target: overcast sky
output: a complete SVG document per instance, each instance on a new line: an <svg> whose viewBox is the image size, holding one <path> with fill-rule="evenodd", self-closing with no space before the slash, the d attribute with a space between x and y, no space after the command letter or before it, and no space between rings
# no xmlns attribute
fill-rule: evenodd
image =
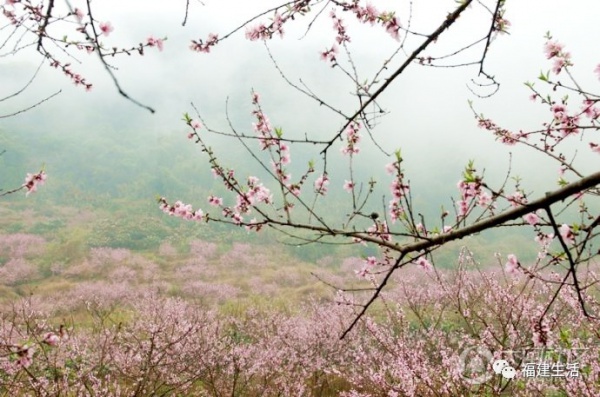
<svg viewBox="0 0 600 397"><path fill-rule="evenodd" d="M226 98L230 97L230 113L237 127L249 129L251 123L249 93L252 88L262 94L264 110L275 124L292 134L303 136L305 132L328 136L344 121L291 89L278 75L261 42L247 42L243 30L213 49L210 54L193 53L188 49L191 39L206 38L209 33L225 34L252 16L279 2L204 0L204 5L192 0L187 26L182 27L185 2L134 0L103 0L94 3L96 20L111 22L115 30L104 41L107 46L132 46L151 36L168 37L163 53L149 48L144 58L136 55L115 59L116 73L126 92L158 110L152 115L121 98L97 59L84 53L76 55L83 63L74 65L95 87L89 94L74 86L56 70L45 68L29 91L16 100L0 104L0 113L4 114L62 88L63 92L47 104L27 114L0 121L2 129L45 128L51 133L80 130L80 140L85 143L85 127L91 123L137 126L141 133L152 131L180 139L185 130L180 114L191 110L190 101L196 103L211 126L226 128L224 110ZM503 174L507 168L509 150L515 151L515 166L518 172L531 178L549 167L540 155L503 146L478 127L466 102L472 98L477 109L510 129L537 129L548 117L547 109L530 101L523 81L534 81L541 70L549 70L550 64L543 55L544 33L549 31L572 52L575 76L585 86L596 90L599 83L592 71L600 61L600 52L594 38L600 37L600 3L589 1L530 0L526 1L508 1L506 17L511 23L510 34L498 36L486 59L486 70L501 83L500 92L488 99L478 99L469 90L470 80L477 77L477 67L435 69L413 65L395 81L379 103L389 113L375 129L375 138L387 149L402 148L412 180L422 178L426 184L444 177L458 179L462 165L471 157L491 173ZM304 39L307 19L299 19L287 27L284 39L275 38L269 45L278 63L292 81L303 80L317 95L348 113L357 106L348 78L319 59L319 53L334 42L335 35L329 16L324 12ZM398 44L379 27L362 26L349 22L352 54L360 75L369 79ZM426 54L444 54L481 37L488 27L482 7L477 4ZM0 97L27 81L40 59L30 52L0 59ZM457 7L453 0L413 0L411 30L424 33L432 32L448 12ZM408 23L409 1L371 1L381 10L395 10L403 24ZM422 37L408 36L404 49L409 53L421 43ZM458 60L472 60L481 54L481 46L467 54ZM365 158L374 158L379 153L365 142ZM581 157L588 171L594 166L592 157ZM388 74L407 57L401 54L390 67ZM375 167L376 162L367 161L361 167ZM83 0L72 0L74 6L82 6ZM551 186L556 178L546 180ZM389 161L381 158L381 166ZM372 173L381 174L381 167Z"/></svg>

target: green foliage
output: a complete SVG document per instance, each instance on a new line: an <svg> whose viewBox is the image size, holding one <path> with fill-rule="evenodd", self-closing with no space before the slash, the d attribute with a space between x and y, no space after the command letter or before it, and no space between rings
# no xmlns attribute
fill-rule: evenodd
<svg viewBox="0 0 600 397"><path fill-rule="evenodd" d="M115 217L100 219L96 221L92 228L93 232L89 239L88 243L90 247L99 247L126 248L134 250L148 250L159 246L162 241L166 239L169 234L169 228L164 225L160 220L155 217L150 216L140 217Z"/></svg>

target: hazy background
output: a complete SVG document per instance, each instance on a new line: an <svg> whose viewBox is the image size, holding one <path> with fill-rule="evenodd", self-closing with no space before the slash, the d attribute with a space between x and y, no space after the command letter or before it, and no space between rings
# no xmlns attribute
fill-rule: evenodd
<svg viewBox="0 0 600 397"><path fill-rule="evenodd" d="M96 19L113 23L114 29L104 44L129 47L145 41L148 36L168 37L163 52L149 48L144 56L121 56L111 60L123 88L133 97L158 110L154 115L121 98L96 57L79 52L72 67L95 86L90 94L75 86L58 71L45 66L29 91L11 101L0 103L0 113L9 114L61 88L61 95L29 112L0 121L0 147L9 150L0 160L0 186L8 187L20 184L25 174L45 165L49 178L43 193L26 201L31 205L40 205L51 198L65 206L77 197L83 203L109 203L116 213L138 210L157 211L154 196L160 194L205 208L208 191L219 188L210 175L205 158L186 138L187 128L181 120L183 112L194 113L189 102L194 102L210 127L228 131L224 104L229 97L229 114L237 130L251 133L250 90L261 93L263 109L275 126L282 126L287 137L303 137L305 133L316 139L332 136L344 120L289 87L279 75L268 56L263 43L246 41L243 29L211 50L210 55L189 51L190 39L206 38L210 32L224 35L258 12L279 3L271 1L205 1L204 6L192 0L187 26L181 27L185 3L107 0L94 4ZM552 67L543 54L544 33L548 30L573 53L574 75L583 86L594 88L599 84L592 70L600 61L600 52L590 43L600 32L596 19L600 6L594 2L508 1L506 17L511 23L508 35L499 35L490 48L484 68L502 84L499 92L487 100L472 95L469 86L484 96L488 91L476 88L478 66L459 68L431 68L412 64L377 101L389 114L382 118L373 133L378 143L391 151L401 147L418 211L435 216L441 205L450 206L449 195L458 195L455 186L468 159L475 159L477 168L498 183L505 175L513 152L513 172L524 178L523 186L536 197L556 187L558 167L539 154L495 142L491 133L479 129L466 101L473 100L475 109L514 131L536 129L551 116L544 106L529 101L524 81L534 81L541 71ZM306 18L287 24L284 40L277 37L268 43L276 61L292 82L302 81L325 101L349 114L357 108L351 80L319 59L319 52L331 46L336 36L327 13L323 13L305 37ZM382 28L354 24L352 16L340 14L346 21L352 41L350 48L360 75L369 79L398 45ZM447 54L485 35L490 26L480 20L485 14L481 5L475 5L425 55ZM0 61L0 93L5 96L26 83L40 60L35 52L24 52ZM456 5L454 1L413 1L411 30L430 34ZM354 170L366 180L373 175L387 194L389 180L382 167L391 160L380 153L365 135ZM226 165L241 167L251 174L252 161L235 144L215 136L206 137ZM333 198L346 197L342 189L346 158L340 154L338 143L330 154L330 167L340 175L340 186L331 185ZM311 147L292 149L293 176L299 176L308 159L319 159L318 152ZM374 1L379 10L394 10L406 26L410 8L407 1ZM482 45L451 60L455 64L480 59ZM597 167L594 157L581 152L577 160L586 173ZM409 35L404 48L409 54L424 38ZM389 67L388 74L407 58L401 54ZM339 58L344 66L348 65L341 53Z"/></svg>

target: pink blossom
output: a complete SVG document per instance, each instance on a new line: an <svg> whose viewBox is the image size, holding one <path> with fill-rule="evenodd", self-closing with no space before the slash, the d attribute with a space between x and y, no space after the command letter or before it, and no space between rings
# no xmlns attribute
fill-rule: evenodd
<svg viewBox="0 0 600 397"><path fill-rule="evenodd" d="M274 16L273 19L272 28L273 32L277 32L281 38L284 34L283 25L287 19L283 17L276 11Z"/></svg>
<svg viewBox="0 0 600 397"><path fill-rule="evenodd" d="M507 198L511 205L511 206L516 207L523 205L527 203L527 199L524 196L520 191L516 191L516 192L509 196Z"/></svg>
<svg viewBox="0 0 600 397"><path fill-rule="evenodd" d="M354 182L352 181L345 180L343 188L349 193L351 193L353 190L355 186Z"/></svg>
<svg viewBox="0 0 600 397"><path fill-rule="evenodd" d="M360 141L360 136L358 132L360 128L360 124L356 122L351 122L346 130L346 138L347 142L346 146L341 149L342 154L349 154L351 155L359 153L359 149L357 145Z"/></svg>
<svg viewBox="0 0 600 397"><path fill-rule="evenodd" d="M370 256L366 258L365 263L368 266L375 266L377 263L378 262L376 257L372 256Z"/></svg>
<svg viewBox="0 0 600 397"><path fill-rule="evenodd" d="M355 274L360 278L366 278L369 273L369 271L366 267L359 270L355 270Z"/></svg>
<svg viewBox="0 0 600 397"><path fill-rule="evenodd" d="M259 223L256 218L252 218L254 219L250 220L249 224L245 225L245 228L248 232L253 231L259 232L263 227L264 225L264 223Z"/></svg>
<svg viewBox="0 0 600 397"><path fill-rule="evenodd" d="M210 205L217 206L222 206L223 204L223 199L212 195L208 197L208 201Z"/></svg>
<svg viewBox="0 0 600 397"><path fill-rule="evenodd" d="M422 223L419 223L415 225L415 228L418 233L422 233L424 232L426 233L424 226L423 227Z"/></svg>
<svg viewBox="0 0 600 397"><path fill-rule="evenodd" d="M260 39L266 40L266 39L270 38L272 33L269 30L263 23L262 23L254 27L247 26L245 35L248 40L252 41L256 41Z"/></svg>
<svg viewBox="0 0 600 397"><path fill-rule="evenodd" d="M382 12L379 17L383 21L383 25L388 33L396 40L398 41L400 40L399 31L401 26L398 18L392 13Z"/></svg>
<svg viewBox="0 0 600 397"><path fill-rule="evenodd" d="M550 243L554 238L555 237L553 233L547 234L541 233L535 237L535 241L539 243L541 245L549 245Z"/></svg>
<svg viewBox="0 0 600 397"><path fill-rule="evenodd" d="M392 223L394 223L401 218L404 213L404 209L397 198L393 198L395 199L390 200L388 207L390 216L392 221Z"/></svg>
<svg viewBox="0 0 600 397"><path fill-rule="evenodd" d="M373 26L377 22L379 14L378 10L371 3L367 3L366 7L357 6L355 12L357 17L361 22L365 23L369 23Z"/></svg>
<svg viewBox="0 0 600 397"><path fill-rule="evenodd" d="M106 36L107 36L112 32L114 31L114 27L112 26L111 22L103 22L99 24L99 27L101 31L101 34L103 34Z"/></svg>
<svg viewBox="0 0 600 397"><path fill-rule="evenodd" d="M218 35L214 34L215 33L210 33L206 42L205 44L202 39L197 40L192 40L192 44L190 45L190 49L194 51L199 52L209 53L211 47L216 45L218 42Z"/></svg>
<svg viewBox="0 0 600 397"><path fill-rule="evenodd" d="M421 256L416 260L416 264L426 271L431 271L433 268L432 264L423 256Z"/></svg>
<svg viewBox="0 0 600 397"><path fill-rule="evenodd" d="M57 346L60 340L60 337L56 334L53 332L49 332L45 334L44 333L43 342L49 345L50 346Z"/></svg>
<svg viewBox="0 0 600 397"><path fill-rule="evenodd" d="M600 154L600 144L598 144L590 142L589 145L592 151Z"/></svg>
<svg viewBox="0 0 600 397"><path fill-rule="evenodd" d="M534 226L539 223L539 218L536 214L532 212L524 216L523 219L529 224L533 226Z"/></svg>
<svg viewBox="0 0 600 397"><path fill-rule="evenodd" d="M165 213L174 216L179 217L186 220L192 220L201 221L204 217L204 212L200 209L193 211L191 204L185 204L180 201L176 201L173 205L169 205L169 204L163 196L158 200L159 202L159 208Z"/></svg>
<svg viewBox="0 0 600 397"><path fill-rule="evenodd" d="M489 193L485 192L481 192L478 196L478 205L481 207L487 207L492 201L492 199Z"/></svg>
<svg viewBox="0 0 600 397"><path fill-rule="evenodd" d="M291 158L289 153L284 153L286 154L281 155L280 161L281 165L289 165L291 162Z"/></svg>
<svg viewBox="0 0 600 397"><path fill-rule="evenodd" d="M321 195L325 195L327 192L327 187L329 183L329 179L327 175L323 174L324 175L319 176L315 182L314 185L316 193Z"/></svg>
<svg viewBox="0 0 600 397"><path fill-rule="evenodd" d="M297 197L300 195L301 191L300 186L297 184L288 184L287 186L291 194Z"/></svg>
<svg viewBox="0 0 600 397"><path fill-rule="evenodd" d="M243 217L238 213L234 213L232 216L232 221L233 219L234 223L239 225L240 224L243 222Z"/></svg>
<svg viewBox="0 0 600 397"><path fill-rule="evenodd" d="M508 256L508 260L505 265L505 269L507 273L512 274L516 274L520 266L520 264L517 258L514 254L509 254Z"/></svg>
<svg viewBox="0 0 600 397"><path fill-rule="evenodd" d="M161 52L163 49L163 39L157 39L152 36L151 36L147 39L147 43L149 47L153 47L156 46Z"/></svg>
<svg viewBox="0 0 600 397"><path fill-rule="evenodd" d="M35 352L35 347L31 345L27 344L24 344L24 345L20 347L17 353L18 357L17 362L20 365L25 368L29 367L32 364L33 360L33 356Z"/></svg>
<svg viewBox="0 0 600 397"><path fill-rule="evenodd" d="M75 15L79 22L81 22L84 16L84 14L82 10L78 8L74 8L73 13Z"/></svg>
<svg viewBox="0 0 600 397"><path fill-rule="evenodd" d="M350 42L350 37L347 35L346 31L346 27L344 26L343 21L340 17L339 19L333 10L332 10L330 14L330 16L333 20L333 24L334 28L337 32L336 40L338 44L342 45L341 44L346 42Z"/></svg>
<svg viewBox="0 0 600 397"><path fill-rule="evenodd" d="M395 178L392 182L390 186L391 192L394 198L399 199L405 196L409 191L409 186L405 184L403 184L399 178Z"/></svg>
<svg viewBox="0 0 600 397"><path fill-rule="evenodd" d="M538 347L543 346L547 346L549 341L548 340L549 333L550 329L545 318L539 322L535 322L533 328L533 332L532 339L534 346Z"/></svg>
<svg viewBox="0 0 600 397"><path fill-rule="evenodd" d="M34 174L27 173L25 180L25 183L21 186L23 186L27 189L26 196L33 192L37 192L37 185L42 186L46 182L47 176L43 170L38 173Z"/></svg>
<svg viewBox="0 0 600 397"><path fill-rule="evenodd" d="M386 172L391 175L393 175L396 171L396 162L394 162L387 164L385 167Z"/></svg>
<svg viewBox="0 0 600 397"><path fill-rule="evenodd" d="M599 80L600 78L600 64L598 64L594 70L594 71L598 76Z"/></svg>
<svg viewBox="0 0 600 397"><path fill-rule="evenodd" d="M562 58L557 58L555 59L552 67L552 71L556 74L558 75L567 64L565 58L560 57Z"/></svg>
<svg viewBox="0 0 600 397"><path fill-rule="evenodd" d="M494 29L503 34L508 32L508 28L511 26L511 22L504 18L503 17L502 13L498 15L495 21L494 25Z"/></svg>
<svg viewBox="0 0 600 397"><path fill-rule="evenodd" d="M202 128L202 126L200 122L196 120L192 120L190 124L191 127L195 130Z"/></svg>
<svg viewBox="0 0 600 397"><path fill-rule="evenodd" d="M560 234L564 241L568 244L573 244L574 242L574 234L571 229L569 225L565 224L563 224L559 229Z"/></svg>
<svg viewBox="0 0 600 397"><path fill-rule="evenodd" d="M465 200L461 200L459 201L458 202L458 215L461 217L466 215L468 211L469 205L467 201Z"/></svg>
<svg viewBox="0 0 600 397"><path fill-rule="evenodd" d="M550 59L557 56L561 53L563 49L563 45L555 41L549 41L545 43L545 45L544 50L548 59Z"/></svg>
<svg viewBox="0 0 600 397"><path fill-rule="evenodd" d="M336 44L333 44L333 45L330 49L323 51L320 53L321 57L322 60L331 62L333 64L337 63L336 62L336 56L338 52L338 48Z"/></svg>

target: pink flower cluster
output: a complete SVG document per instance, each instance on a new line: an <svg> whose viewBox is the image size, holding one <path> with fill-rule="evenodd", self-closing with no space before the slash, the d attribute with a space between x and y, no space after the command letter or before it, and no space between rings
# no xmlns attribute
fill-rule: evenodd
<svg viewBox="0 0 600 397"><path fill-rule="evenodd" d="M336 44L334 44L331 48L324 51L320 53L321 55L321 59L325 61L329 61L332 65L332 67L336 65L337 60L338 48Z"/></svg>
<svg viewBox="0 0 600 397"><path fill-rule="evenodd" d="M408 194L409 190L409 185L404 182L404 175L400 166L401 161L398 156L396 161L387 165L386 167L386 171L391 174L396 174L394 179L391 183L390 187L392 198L388 205L388 209L392 223L394 223L402 217L405 211L401 202L402 198Z"/></svg>
<svg viewBox="0 0 600 397"><path fill-rule="evenodd" d="M583 102L582 109L582 113L586 115L589 119L594 120L598 119L600 116L600 109L597 107L593 105L595 105L597 101L591 100L586 98Z"/></svg>
<svg viewBox="0 0 600 397"><path fill-rule="evenodd" d="M525 138L528 136L521 131L518 133L514 133L500 127L490 120L480 117L478 120L478 126L489 131L492 131L497 138L503 143L507 145L512 146L516 144L521 138Z"/></svg>
<svg viewBox="0 0 600 397"><path fill-rule="evenodd" d="M371 236L377 237L386 242L392 242L392 235L390 234L390 230L387 222L383 221L384 222L375 221L375 223L367 229L367 234ZM386 262L390 260L387 258Z"/></svg>
<svg viewBox="0 0 600 397"><path fill-rule="evenodd" d="M22 345L17 352L17 359L16 363L24 368L29 367L33 362L33 358L35 351L35 346L30 344L26 344Z"/></svg>
<svg viewBox="0 0 600 397"><path fill-rule="evenodd" d="M247 39L251 41L264 40L271 39L274 33L278 33L282 38L284 34L283 28L283 24L287 21L288 17L280 15L276 10L273 18L273 22L268 26L262 23L254 27L247 27L246 33L245 35Z"/></svg>
<svg viewBox="0 0 600 397"><path fill-rule="evenodd" d="M566 106L563 104L553 104L551 108L554 118L554 123L558 126L563 138L569 135L578 133L579 131L578 124L579 126L579 114L572 116L568 116Z"/></svg>
<svg viewBox="0 0 600 397"><path fill-rule="evenodd" d="M415 261L416 265L417 265L426 271L430 271L433 269L433 265L427 260L425 256L421 256Z"/></svg>
<svg viewBox="0 0 600 397"><path fill-rule="evenodd" d="M575 235L570 226L566 224L563 224L559 229L560 234L562 238L566 244L573 244Z"/></svg>
<svg viewBox="0 0 600 397"><path fill-rule="evenodd" d="M27 173L25 180L25 182L22 186L26 188L27 192L26 191L26 196L33 192L36 192L38 186L42 186L45 182L47 178L47 174L43 171L38 172L40 173L35 174Z"/></svg>
<svg viewBox="0 0 600 397"><path fill-rule="evenodd" d="M161 197L159 200L159 206L162 211L167 214L181 218L187 220L193 220L200 221L205 220L204 214L202 210L198 208L195 212L190 204L185 204L180 201L176 201L174 205L169 205L165 198Z"/></svg>
<svg viewBox="0 0 600 397"><path fill-rule="evenodd" d="M81 22L82 21L84 17L84 13L81 9L76 7L75 9L74 7L73 13L78 21L79 22Z"/></svg>
<svg viewBox="0 0 600 397"><path fill-rule="evenodd" d="M248 204L253 206L261 203L268 204L273 204L273 196L268 188L267 188L261 183L257 177L251 176L247 179L248 190L244 195L238 195L237 204L235 208L241 213L247 213L250 211L247 207Z"/></svg>
<svg viewBox="0 0 600 397"><path fill-rule="evenodd" d="M532 226L533 226L537 225L540 221L539 216L535 213L532 212L524 216L523 218L526 222Z"/></svg>
<svg viewBox="0 0 600 397"><path fill-rule="evenodd" d="M565 67L573 65L571 61L571 56L569 52L564 51L563 45L556 41L552 41L549 39L545 44L544 49L547 59L554 59L554 63L552 69L555 74L559 74Z"/></svg>
<svg viewBox="0 0 600 397"><path fill-rule="evenodd" d="M68 335L65 329L64 325L61 324L58 333L52 332L48 332L43 335L43 337L42 342L50 346L54 347L58 346L61 341L64 341L68 339Z"/></svg>
<svg viewBox="0 0 600 397"><path fill-rule="evenodd" d="M514 254L509 254L508 256L508 260L505 265L505 271L510 274L514 274L513 275L517 273L520 267L520 263L517 258Z"/></svg>
<svg viewBox="0 0 600 397"><path fill-rule="evenodd" d="M399 31L401 26L399 20L393 12L385 12L380 14L380 18L387 33L391 35L391 37L398 41L400 40Z"/></svg>
<svg viewBox="0 0 600 397"><path fill-rule="evenodd" d="M159 39L155 38L152 36L150 36L147 40L147 45L150 47L157 47L159 51L162 51L164 46L164 42L163 39Z"/></svg>
<svg viewBox="0 0 600 397"><path fill-rule="evenodd" d="M334 30L337 32L336 41L340 45L344 43L350 42L350 38L347 34L346 32L346 28L343 23L343 20L337 17L335 11L331 11L330 15L331 19L332 17Z"/></svg>
<svg viewBox="0 0 600 397"><path fill-rule="evenodd" d="M538 347L549 346L549 338L550 328L545 318L540 321L535 321L533 324L533 328L532 339L534 346Z"/></svg>
<svg viewBox="0 0 600 397"><path fill-rule="evenodd" d="M498 32L501 33L508 33L508 29L511 25L511 22L504 18L504 10L500 10L497 14L496 19L495 17L493 29Z"/></svg>
<svg viewBox="0 0 600 397"><path fill-rule="evenodd" d="M358 2L354 2L354 4L346 5L345 8L353 12L358 20L364 23L369 23L373 26L375 23L380 22L390 36L396 40L400 40L399 32L401 25L399 19L396 17L394 12L379 12L376 7L369 3L364 7L358 4Z"/></svg>
<svg viewBox="0 0 600 397"><path fill-rule="evenodd" d="M208 38L206 42L205 42L201 39L197 40L199 41L192 40L192 44L190 45L190 49L197 52L201 52L208 53L210 52L210 48L214 46L218 43L219 39L218 40L218 35L212 33L208 35Z"/></svg>
<svg viewBox="0 0 600 397"><path fill-rule="evenodd" d="M355 182L347 180L345 180L343 185L343 189L349 193L352 193L355 187Z"/></svg>
<svg viewBox="0 0 600 397"><path fill-rule="evenodd" d="M537 256L539 260L545 258L549 250L550 245L555 237L553 233L546 234L539 231L534 240L540 245L540 249Z"/></svg>
<svg viewBox="0 0 600 397"><path fill-rule="evenodd" d="M484 208L488 207L491 202L491 198L487 192L482 189L481 181L467 182L463 180L460 180L457 185L461 195L461 200L458 201L458 217L464 217L469 211L470 205L472 201L477 200L477 205Z"/></svg>
<svg viewBox="0 0 600 397"><path fill-rule="evenodd" d="M245 35L248 40L252 41L256 41L260 39L264 40L268 39L272 37L272 33L267 26L263 23L251 28L248 26Z"/></svg>
<svg viewBox="0 0 600 397"><path fill-rule="evenodd" d="M213 196L215 195L211 195L208 197L208 201L210 205L219 207L223 205L223 199L219 197Z"/></svg>
<svg viewBox="0 0 600 397"><path fill-rule="evenodd" d="M507 200L508 200L512 207L516 207L527 204L527 199L523 194L521 191L516 191L511 195L507 196Z"/></svg>
<svg viewBox="0 0 600 397"><path fill-rule="evenodd" d="M360 124L354 121L347 126L346 132L346 145L340 150L344 154L348 154L351 156L355 154L358 154L360 150L357 145L360 141L360 136L358 132L360 128Z"/></svg>
<svg viewBox="0 0 600 397"><path fill-rule="evenodd" d="M277 140L272 135L273 130L268 117L264 114L260 108L258 108L251 113L257 118L257 122L253 124L254 131L260 136L259 141L261 145L261 150L266 150L271 146L277 144Z"/></svg>
<svg viewBox="0 0 600 397"><path fill-rule="evenodd" d="M327 174L323 174L317 178L314 184L315 190L316 193L320 195L325 196L328 190L329 180Z"/></svg>
<svg viewBox="0 0 600 397"><path fill-rule="evenodd" d="M103 22L99 24L99 27L101 32L104 36L108 36L110 33L114 31L114 28L110 22Z"/></svg>
<svg viewBox="0 0 600 397"><path fill-rule="evenodd" d="M6 7L1 7L3 15L9 20L12 25L22 26L25 21L31 21L40 22L44 19L43 13L44 3L40 3L34 6L31 1L23 2L20 0L5 0ZM22 3L22 8L19 10L23 13L20 15L15 7L17 3ZM27 28L31 30L31 27Z"/></svg>
<svg viewBox="0 0 600 397"><path fill-rule="evenodd" d="M63 65L56 59L52 59L50 66L57 68L61 68L63 72L67 77L71 78L76 86L80 85L84 86L86 91L90 91L92 88L92 84L86 82L86 79L79 74L73 72L70 68L71 64L67 63Z"/></svg>
<svg viewBox="0 0 600 397"><path fill-rule="evenodd" d="M377 22L379 18L379 13L375 6L369 3L365 7L359 6L361 5L356 4L354 10L356 16L361 22L365 23L369 23L373 26Z"/></svg>
<svg viewBox="0 0 600 397"><path fill-rule="evenodd" d="M271 157L271 165L276 176L279 182L288 187L294 195L298 196L300 192L300 188L301 184L290 184L291 176L284 167L291 163L290 146L280 139L283 133L281 129L274 130L268 118L261 109L259 104L260 98L259 93L252 92L252 102L257 108L251 112L256 118L256 123L253 123L253 129L259 135L259 139L261 150L269 150ZM274 131L278 135L274 136Z"/></svg>
<svg viewBox="0 0 600 397"><path fill-rule="evenodd" d="M370 256L361 261L362 265L361 269L355 270L355 274L360 278L366 278L370 274L377 274L380 270L373 268L378 267L390 267L394 262L395 258L388 249L384 249L382 258L380 259L374 256ZM373 235L378 235L373 232L381 226L375 225L370 229ZM347 259L343 262L346 263ZM360 242L361 240L356 241Z"/></svg>

